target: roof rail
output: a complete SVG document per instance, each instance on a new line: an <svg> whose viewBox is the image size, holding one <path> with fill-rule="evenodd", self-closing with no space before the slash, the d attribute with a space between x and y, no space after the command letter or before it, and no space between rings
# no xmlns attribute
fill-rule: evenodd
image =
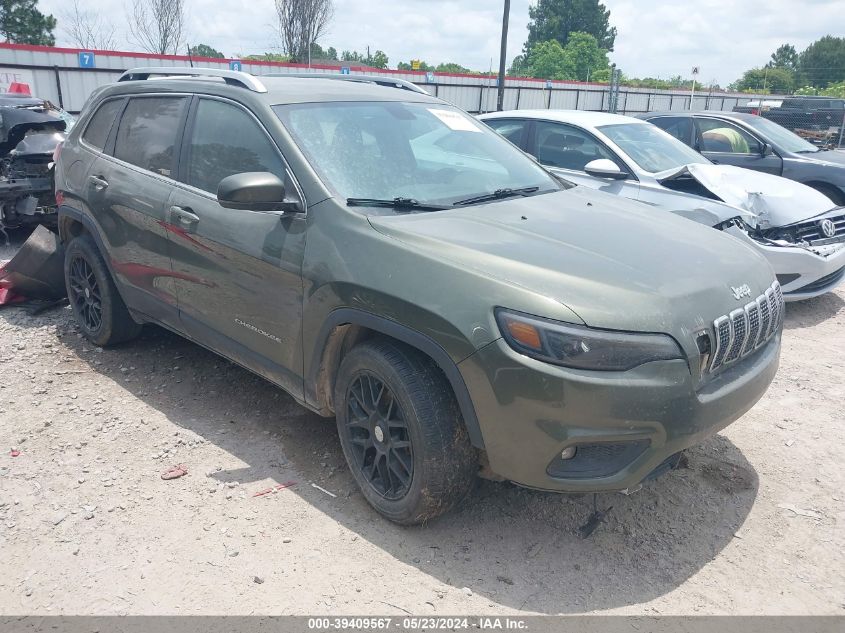
<svg viewBox="0 0 845 633"><path fill-rule="evenodd" d="M423 94L430 95L430 93L413 83L402 79L397 79L389 77L372 75L349 75L329 73L314 73L300 72L298 73L273 73L261 75L267 77L277 77L310 78L329 79L354 82L375 84L380 86L389 87L407 90Z"/></svg>
<svg viewBox="0 0 845 633"><path fill-rule="evenodd" d="M125 81L148 80L152 75L166 77L222 78L228 85L239 86L258 93L266 93L267 89L261 81L253 75L243 72L210 68L184 67L144 67L126 70L117 81Z"/></svg>

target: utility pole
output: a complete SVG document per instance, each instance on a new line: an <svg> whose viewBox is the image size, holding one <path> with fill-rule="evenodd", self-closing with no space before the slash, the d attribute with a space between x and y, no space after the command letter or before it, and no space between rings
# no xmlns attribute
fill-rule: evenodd
<svg viewBox="0 0 845 633"><path fill-rule="evenodd" d="M497 103L497 111L502 111L504 108L504 100L505 80L507 49L507 39L509 22L510 4L510 0L504 0L504 7L502 27L499 71L498 80Z"/></svg>

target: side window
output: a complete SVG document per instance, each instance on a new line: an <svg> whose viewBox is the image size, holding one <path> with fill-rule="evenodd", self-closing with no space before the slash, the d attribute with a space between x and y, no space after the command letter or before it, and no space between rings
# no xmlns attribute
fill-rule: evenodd
<svg viewBox="0 0 845 633"><path fill-rule="evenodd" d="M662 129L687 145L692 144L693 130L692 118L688 117L657 117L648 121Z"/></svg>
<svg viewBox="0 0 845 633"><path fill-rule="evenodd" d="M760 146L758 141L748 133L740 128L728 122L709 118L696 118L699 137L699 150L705 152L712 152L746 154L759 153Z"/></svg>
<svg viewBox="0 0 845 633"><path fill-rule="evenodd" d="M523 120L501 119L492 119L483 122L515 145L525 150L526 146L526 132L529 122Z"/></svg>
<svg viewBox="0 0 845 633"><path fill-rule="evenodd" d="M536 126L536 137L537 157L540 163L544 165L577 171L583 171L587 163L599 159L609 159L619 166L622 170L629 171L620 162L614 154L591 135L584 131L568 125L543 121L537 121Z"/></svg>
<svg viewBox="0 0 845 633"><path fill-rule="evenodd" d="M81 138L89 145L99 150L103 150L115 120L123 104L123 99L113 99L102 103L90 120Z"/></svg>
<svg viewBox="0 0 845 633"><path fill-rule="evenodd" d="M182 97L138 97L130 100L120 121L115 144L114 157L166 177L172 177L175 147L183 110L186 100Z"/></svg>
<svg viewBox="0 0 845 633"><path fill-rule="evenodd" d="M201 99L197 107L187 154L187 183L202 190L216 194L220 181L231 175L247 172L271 172L284 180L286 175L284 165L278 151L267 134L251 116L241 108L218 100Z"/></svg>

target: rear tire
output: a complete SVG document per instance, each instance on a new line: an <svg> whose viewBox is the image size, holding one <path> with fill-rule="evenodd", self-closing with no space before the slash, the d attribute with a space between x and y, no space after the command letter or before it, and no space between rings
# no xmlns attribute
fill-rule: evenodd
<svg viewBox="0 0 845 633"><path fill-rule="evenodd" d="M471 444L452 389L442 372L430 359L413 348L387 340L376 339L356 346L344 358L339 368L334 394L337 422L342 448L356 482L367 500L380 514L397 523L407 525L423 523L450 510L468 493L474 482L478 464L476 452Z"/></svg>
<svg viewBox="0 0 845 633"><path fill-rule="evenodd" d="M140 334L142 326L133 319L118 292L103 258L92 238L85 234L74 238L65 249L64 268L65 282L69 301L76 320L84 336L94 344L103 347L117 344L131 340Z"/></svg>

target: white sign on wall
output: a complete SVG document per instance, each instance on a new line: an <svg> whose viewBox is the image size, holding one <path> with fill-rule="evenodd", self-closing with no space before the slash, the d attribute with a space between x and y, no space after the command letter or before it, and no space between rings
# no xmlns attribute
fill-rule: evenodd
<svg viewBox="0 0 845 633"><path fill-rule="evenodd" d="M0 93L7 93L11 91L13 84L20 84L28 86L31 95L34 91L34 78L31 70L26 69L8 68L2 68L0 71Z"/></svg>

